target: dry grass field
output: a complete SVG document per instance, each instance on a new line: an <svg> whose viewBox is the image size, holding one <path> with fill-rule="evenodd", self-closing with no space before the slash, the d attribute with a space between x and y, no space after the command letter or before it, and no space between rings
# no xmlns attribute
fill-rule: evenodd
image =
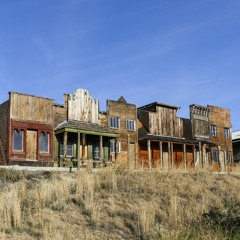
<svg viewBox="0 0 240 240"><path fill-rule="evenodd" d="M90 171L70 173L46 172L29 172L0 169L0 239L45 239L62 239L66 240L87 239L219 239L240 239L240 175L236 174L225 175L208 172L163 172L131 171L120 167L114 170L106 169L94 173Z"/></svg>

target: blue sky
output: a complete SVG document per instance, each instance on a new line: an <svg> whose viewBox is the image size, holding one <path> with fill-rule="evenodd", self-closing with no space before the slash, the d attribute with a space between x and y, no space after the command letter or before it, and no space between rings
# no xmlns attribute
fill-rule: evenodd
<svg viewBox="0 0 240 240"><path fill-rule="evenodd" d="M7 100L9 91L19 92L52 98L58 103L63 103L63 93L71 93L78 88L86 88L94 98L100 100L100 110L105 110L106 99L116 100L123 95L128 102L141 106L156 101L181 106L178 116L189 118L189 104L214 105L230 109L232 118L233 130L240 129L240 104L239 100L240 74L240 1L234 0L105 0L0 0L0 102Z"/></svg>

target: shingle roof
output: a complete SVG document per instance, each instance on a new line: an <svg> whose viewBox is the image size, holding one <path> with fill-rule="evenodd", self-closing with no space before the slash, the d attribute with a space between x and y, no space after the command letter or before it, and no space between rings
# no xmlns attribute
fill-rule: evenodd
<svg viewBox="0 0 240 240"><path fill-rule="evenodd" d="M105 133L115 134L114 132L107 128L99 125L100 124L84 122L73 120L68 120L70 121L65 121L59 125L55 128L55 131L66 128L69 128L78 130L82 130L98 132Z"/></svg>

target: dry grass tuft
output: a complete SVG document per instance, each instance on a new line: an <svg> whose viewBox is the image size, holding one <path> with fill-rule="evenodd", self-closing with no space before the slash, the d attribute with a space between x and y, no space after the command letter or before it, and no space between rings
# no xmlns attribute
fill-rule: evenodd
<svg viewBox="0 0 240 240"><path fill-rule="evenodd" d="M189 172L133 171L120 166L114 169L106 169L96 172L90 171L71 173L44 172L30 173L7 170L1 171L0 182L0 239L118 239L240 239L240 174L229 174L223 175L210 172Z"/></svg>

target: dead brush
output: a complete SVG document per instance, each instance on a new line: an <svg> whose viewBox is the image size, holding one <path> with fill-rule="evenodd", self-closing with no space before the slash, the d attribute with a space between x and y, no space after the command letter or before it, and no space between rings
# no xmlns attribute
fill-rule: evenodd
<svg viewBox="0 0 240 240"><path fill-rule="evenodd" d="M155 223L155 219L156 209L153 202L141 202L139 203L138 212L138 226L139 238L143 238L144 239L150 231L152 227L153 227Z"/></svg>

